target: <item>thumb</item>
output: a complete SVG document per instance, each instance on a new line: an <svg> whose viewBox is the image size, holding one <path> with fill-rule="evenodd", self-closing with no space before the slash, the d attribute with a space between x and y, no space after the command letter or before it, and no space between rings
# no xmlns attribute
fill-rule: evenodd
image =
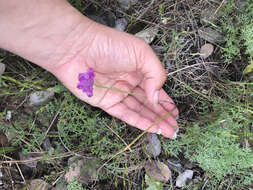
<svg viewBox="0 0 253 190"><path fill-rule="evenodd" d="M147 98L155 107L158 103L159 92L163 85L166 79L166 72L158 58L155 54L151 48L151 47L146 44L142 50L140 58L137 62L138 65L140 65L139 70L143 75L144 78L142 84L143 87L147 96Z"/></svg>

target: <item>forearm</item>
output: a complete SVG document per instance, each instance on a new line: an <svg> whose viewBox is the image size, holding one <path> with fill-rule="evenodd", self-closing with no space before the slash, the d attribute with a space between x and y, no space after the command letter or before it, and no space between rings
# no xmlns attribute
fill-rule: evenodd
<svg viewBox="0 0 253 190"><path fill-rule="evenodd" d="M82 32L91 25L91 21L82 15L65 0L24 0L20 1L12 0L7 1L0 1L0 47L23 57L49 70L57 64L63 61L67 61L68 57L64 57L74 44L78 46L74 39L80 38ZM74 47L73 53L78 51L78 47Z"/></svg>

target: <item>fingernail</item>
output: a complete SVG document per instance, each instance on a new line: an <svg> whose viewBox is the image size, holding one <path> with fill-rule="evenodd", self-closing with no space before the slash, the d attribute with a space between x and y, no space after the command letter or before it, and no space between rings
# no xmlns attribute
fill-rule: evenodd
<svg viewBox="0 0 253 190"><path fill-rule="evenodd" d="M160 91L155 91L154 96L154 106L157 107L158 106L159 96Z"/></svg>
<svg viewBox="0 0 253 190"><path fill-rule="evenodd" d="M159 135L162 133L161 129L160 128L158 129L156 134Z"/></svg>
<svg viewBox="0 0 253 190"><path fill-rule="evenodd" d="M177 137L177 133L179 132L179 128L177 128L172 138L170 139L176 139Z"/></svg>

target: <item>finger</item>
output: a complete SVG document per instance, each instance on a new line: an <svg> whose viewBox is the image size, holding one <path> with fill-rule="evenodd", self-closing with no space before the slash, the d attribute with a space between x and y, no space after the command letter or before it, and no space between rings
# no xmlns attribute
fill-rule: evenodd
<svg viewBox="0 0 253 190"><path fill-rule="evenodd" d="M144 118L146 118L152 121L153 122L155 122L162 117L155 113L150 109L140 102L134 97L133 96L129 96L123 100L123 103L132 110L139 114ZM160 130L161 130L161 134L165 136L166 137L171 138L174 134L176 130L177 123L175 119L171 116L168 116L167 119L169 120L164 120L160 121L157 125Z"/></svg>
<svg viewBox="0 0 253 190"><path fill-rule="evenodd" d="M131 92L134 87L132 85L125 81L118 81L113 84L112 84L110 88L108 88L103 97L101 102L99 102L99 107L100 107L105 110L106 109L116 104L118 104L118 102L121 102L124 98L128 96L128 94L124 92ZM122 92L118 90L122 90L123 92Z"/></svg>
<svg viewBox="0 0 253 190"><path fill-rule="evenodd" d="M172 100L168 95L166 97L166 92L165 94L164 90L161 90L161 92L159 96L159 100L167 100L168 102L164 102L160 103L156 106L152 106L152 104L144 98L140 96L136 96L135 98L140 102L141 102L151 109L160 116L162 116L168 112L171 111L171 116L174 118L176 118L178 114L178 111ZM139 87L135 87L137 88L133 89L133 93L139 94L143 94L144 92L145 91L141 88ZM169 123L170 118L171 117L166 118L166 119ZM168 103L169 101L171 103Z"/></svg>
<svg viewBox="0 0 253 190"><path fill-rule="evenodd" d="M179 113L178 109L175 104L174 102L163 89L161 89L159 95L159 105L163 107L165 110L170 111L172 110L172 114L174 117L174 118L178 117Z"/></svg>
<svg viewBox="0 0 253 190"><path fill-rule="evenodd" d="M144 86L145 92L149 101L153 104L157 104L158 94L158 92L162 87L166 79L166 74L164 69L162 65L157 57L154 53L150 46L143 42L137 55L139 55L137 62L137 69L143 74L144 78L143 82Z"/></svg>
<svg viewBox="0 0 253 190"><path fill-rule="evenodd" d="M142 130L145 130L149 128L153 123L152 121L146 118L143 118L139 113L132 110L127 106L123 103L119 103L109 108L105 109L106 112L111 115L129 124L129 125L133 126ZM147 131L151 133L155 133L158 131L158 127L157 126L153 126Z"/></svg>

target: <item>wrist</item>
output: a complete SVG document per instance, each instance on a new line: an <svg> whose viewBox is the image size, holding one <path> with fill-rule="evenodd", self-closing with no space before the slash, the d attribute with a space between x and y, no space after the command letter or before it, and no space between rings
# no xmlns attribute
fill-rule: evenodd
<svg viewBox="0 0 253 190"><path fill-rule="evenodd" d="M52 72L58 65L68 61L74 57L76 53L88 45L84 45L89 42L89 38L85 39L85 34L93 24L94 22L85 17L64 0L24 0L18 4L15 0L11 0L6 3L1 2L0 15L0 47L23 57ZM7 11L2 11L5 7Z"/></svg>

